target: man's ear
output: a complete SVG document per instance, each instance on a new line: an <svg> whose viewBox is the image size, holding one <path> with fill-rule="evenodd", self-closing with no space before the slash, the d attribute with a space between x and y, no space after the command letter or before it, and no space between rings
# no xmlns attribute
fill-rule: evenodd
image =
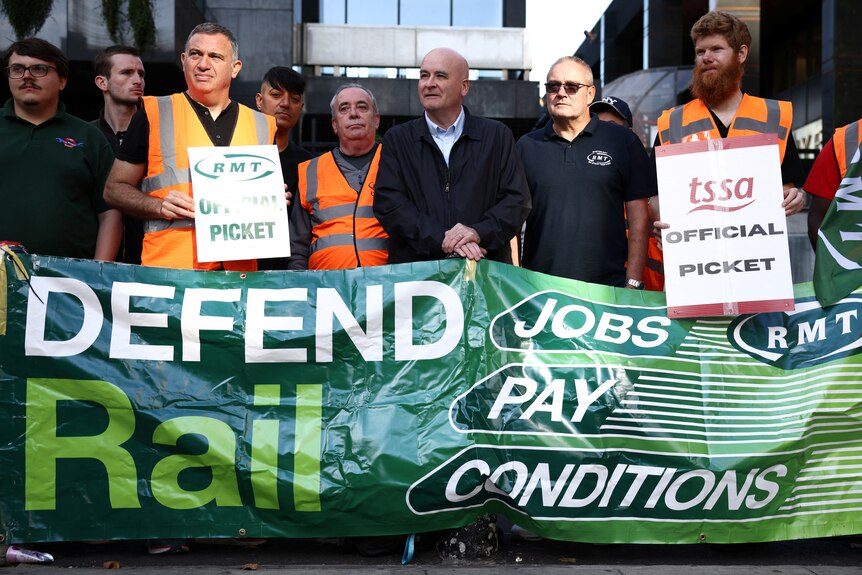
<svg viewBox="0 0 862 575"><path fill-rule="evenodd" d="M108 80L106 76L101 75L97 75L94 80L95 84L100 90L104 92L108 91Z"/></svg>
<svg viewBox="0 0 862 575"><path fill-rule="evenodd" d="M748 45L741 45L738 51L737 56L741 64L744 64L746 62L749 49Z"/></svg>
<svg viewBox="0 0 862 575"><path fill-rule="evenodd" d="M239 60L235 60L232 64L232 73L231 77L234 79L237 77L242 67L242 62Z"/></svg>

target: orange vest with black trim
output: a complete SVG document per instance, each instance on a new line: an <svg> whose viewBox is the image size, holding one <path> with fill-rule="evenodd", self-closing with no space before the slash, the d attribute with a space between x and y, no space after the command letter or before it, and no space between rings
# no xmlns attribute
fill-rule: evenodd
<svg viewBox="0 0 862 575"><path fill-rule="evenodd" d="M727 138L760 134L777 134L779 142L780 161L783 162L786 147L792 123L792 106L790 102L765 99L744 94L728 131ZM681 143L703 140L720 139L721 135L708 108L699 98L684 105L664 111L658 119L658 132L661 145Z"/></svg>
<svg viewBox="0 0 862 575"><path fill-rule="evenodd" d="M654 237L650 237L649 239L646 263L643 270L643 280L645 289L652 291L664 291L665 281L663 259L663 254L661 250L658 246L658 242Z"/></svg>
<svg viewBox="0 0 862 575"><path fill-rule="evenodd" d="M833 136L833 146L836 158L840 171L841 180L843 179L852 160L862 141L862 132L860 132L860 124L862 120L857 121L837 129Z"/></svg>
<svg viewBox="0 0 862 575"><path fill-rule="evenodd" d="M142 191L152 196L162 198L171 190L177 190L193 197L187 149L193 147L213 145L195 111L183 93L160 97L146 96L143 101L149 125L149 134L147 172L140 185ZM200 263L197 258L194 223L193 219L155 219L144 222L144 234L141 265L181 269L222 269L240 271L254 271L258 268L255 260ZM273 144L276 126L273 118L238 104L239 108L237 122L230 142L231 146Z"/></svg>
<svg viewBox="0 0 862 575"><path fill-rule="evenodd" d="M341 269L382 265L388 263L388 236L373 213L373 194L378 168L381 146L377 147L360 192L356 192L348 183L338 167L334 155L330 152L298 165L300 206L294 209L304 209L309 212L312 226L311 242L309 249L308 269Z"/></svg>

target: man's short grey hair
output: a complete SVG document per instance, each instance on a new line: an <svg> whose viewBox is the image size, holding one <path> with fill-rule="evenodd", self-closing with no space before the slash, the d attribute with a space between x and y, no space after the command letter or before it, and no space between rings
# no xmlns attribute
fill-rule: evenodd
<svg viewBox="0 0 862 575"><path fill-rule="evenodd" d="M570 62L578 64L582 66L587 71L586 78L589 85L594 85L594 79L591 66L586 62L582 59L576 56L565 56L557 59L553 64L549 70L559 64L566 62Z"/></svg>
<svg viewBox="0 0 862 575"><path fill-rule="evenodd" d="M346 89L357 88L365 92L370 97L374 114L379 114L378 106L374 95L369 89L360 83L353 82L339 86L331 100L330 105L332 119L335 118L337 113L336 106L336 101L339 94Z"/></svg>
<svg viewBox="0 0 862 575"><path fill-rule="evenodd" d="M236 38L232 31L225 27L219 24L211 22L206 22L198 25L192 30L188 36L185 44L184 51L188 54L190 40L195 34L218 35L223 35L229 40L231 47L231 52L232 61L239 60L238 46Z"/></svg>

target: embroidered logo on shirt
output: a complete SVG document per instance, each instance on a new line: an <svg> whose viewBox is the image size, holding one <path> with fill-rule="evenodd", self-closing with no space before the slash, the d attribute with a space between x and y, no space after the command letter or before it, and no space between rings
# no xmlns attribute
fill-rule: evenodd
<svg viewBox="0 0 862 575"><path fill-rule="evenodd" d="M85 145L84 142L78 142L72 138L67 137L65 138L56 138L56 142L62 144L68 148L82 147Z"/></svg>
<svg viewBox="0 0 862 575"><path fill-rule="evenodd" d="M587 156L587 160L589 164L595 165L606 166L611 164L612 160L611 155L606 152L599 150L594 150Z"/></svg>

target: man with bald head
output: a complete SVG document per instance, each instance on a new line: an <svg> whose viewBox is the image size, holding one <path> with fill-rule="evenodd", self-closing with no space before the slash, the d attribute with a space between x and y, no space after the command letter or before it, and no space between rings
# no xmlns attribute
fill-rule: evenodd
<svg viewBox="0 0 862 575"><path fill-rule="evenodd" d="M463 257L478 261L484 257L511 264L510 240L519 232L530 209L529 190L510 130L499 122L471 115L462 103L470 88L468 62L459 53L447 48L438 48L429 52L421 63L418 90L420 102L425 111L422 117L389 129L384 136L374 197L374 212L389 237L389 263L435 260L451 257Z"/></svg>

